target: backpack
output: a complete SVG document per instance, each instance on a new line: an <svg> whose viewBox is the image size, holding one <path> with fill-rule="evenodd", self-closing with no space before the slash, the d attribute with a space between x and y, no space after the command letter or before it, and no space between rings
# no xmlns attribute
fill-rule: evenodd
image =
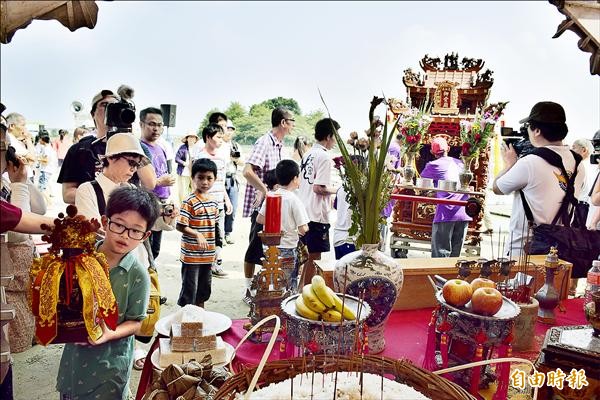
<svg viewBox="0 0 600 400"><path fill-rule="evenodd" d="M160 312L161 308L160 301L161 294L157 271L153 265L149 265L148 270L150 281L150 292L146 318L142 320L142 324L136 336L148 337L149 338L153 336L156 324L160 317Z"/></svg>
<svg viewBox="0 0 600 400"><path fill-rule="evenodd" d="M150 279L150 288L149 299L146 317L142 322L142 325L137 333L136 338L142 342L147 343L154 333L155 325L160 318L160 311L161 307L160 302L160 286L157 272L152 259L152 254L148 240L147 238L143 243L149 255L150 264L147 269ZM93 180L91 183L96 195L100 215L105 215L106 204L102 189L97 181Z"/></svg>
<svg viewBox="0 0 600 400"><path fill-rule="evenodd" d="M574 172L569 179L559 154L547 148L535 148L531 154L540 157L553 166L559 168L567 183L565 197L558 211L551 224L535 224L532 213L522 190L520 190L520 195L529 225L533 232L533 238L530 243L529 254L547 254L551 247L556 247L560 258L573 264L571 278L580 278L585 277L592 263L600 254L600 231L591 231L586 228L586 222L582 212L580 203L575 196L574 184L581 157L577 154L571 151L575 158L576 163ZM556 225L560 221L561 225Z"/></svg>

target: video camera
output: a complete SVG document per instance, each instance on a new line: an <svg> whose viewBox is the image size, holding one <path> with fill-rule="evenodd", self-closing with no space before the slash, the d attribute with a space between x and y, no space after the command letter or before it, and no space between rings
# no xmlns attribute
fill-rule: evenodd
<svg viewBox="0 0 600 400"><path fill-rule="evenodd" d="M126 100L122 100L118 102L106 104L105 123L108 128L108 132L107 136L109 137L113 134L118 133L128 133L132 132L132 124L135 120L135 108L131 103Z"/></svg>
<svg viewBox="0 0 600 400"><path fill-rule="evenodd" d="M107 104L105 116L105 123L108 128L107 139L114 133L128 133L132 132L132 124L135 120L135 105L132 100L134 96L134 89L126 85L122 85L116 90L121 99L118 103L111 103Z"/></svg>
<svg viewBox="0 0 600 400"><path fill-rule="evenodd" d="M529 140L527 127L524 125L519 128L519 131L515 131L510 127L501 127L501 135L503 140L507 146L512 145L518 157L522 157L529 154L533 151L534 147Z"/></svg>
<svg viewBox="0 0 600 400"><path fill-rule="evenodd" d="M593 164L599 164L600 162L600 130L595 133L595 134L592 140L592 144L594 148L594 152L590 155L590 162Z"/></svg>

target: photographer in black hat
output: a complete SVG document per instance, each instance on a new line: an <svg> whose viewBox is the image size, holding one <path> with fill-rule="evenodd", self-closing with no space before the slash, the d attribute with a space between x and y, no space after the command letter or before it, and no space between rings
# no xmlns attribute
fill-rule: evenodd
<svg viewBox="0 0 600 400"><path fill-rule="evenodd" d="M512 242L508 243L506 252L516 259L522 252L523 244L528 231L527 227L528 223L523 204L519 191L522 191L532 213L534 224L551 224L558 211L566 193L567 183L559 168L552 166L539 155L531 154L518 159L512 145L502 145L502 156L504 163L504 168L494 180L493 189L495 194L506 194L515 193L510 222L510 227ZM578 164L574 185L575 197L579 196L585 181L585 170L581 162L581 157L570 151L568 146L562 143L568 132L565 113L562 105L548 101L536 103L531 110L530 115L519 122L527 127L529 138L534 148L546 148L559 155L568 176L572 177Z"/></svg>

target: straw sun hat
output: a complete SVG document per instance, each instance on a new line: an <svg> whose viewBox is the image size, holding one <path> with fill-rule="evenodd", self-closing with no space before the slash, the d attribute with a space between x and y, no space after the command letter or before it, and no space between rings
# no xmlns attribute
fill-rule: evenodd
<svg viewBox="0 0 600 400"><path fill-rule="evenodd" d="M142 156L144 162L148 162L149 161L142 148L139 139L129 134L120 133L116 133L109 138L106 145L106 150L104 156L102 156L106 158L120 154L126 153L135 154Z"/></svg>
<svg viewBox="0 0 600 400"><path fill-rule="evenodd" d="M193 137L198 138L198 136L194 133L188 133L181 138L182 143L186 143L187 138L189 137Z"/></svg>

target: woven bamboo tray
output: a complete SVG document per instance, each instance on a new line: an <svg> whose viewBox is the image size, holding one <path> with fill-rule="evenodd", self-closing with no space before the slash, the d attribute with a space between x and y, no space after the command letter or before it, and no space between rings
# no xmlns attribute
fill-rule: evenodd
<svg viewBox="0 0 600 400"><path fill-rule="evenodd" d="M312 371L326 373L349 371L362 371L366 373L383 374L388 378L410 386L434 400L475 400L475 398L462 388L443 378L421 368L415 366L408 361L370 355L364 356L364 360L359 356L334 356L318 355L314 357L315 366L312 357L301 357L267 362L260 375L257 386L264 387L270 384L282 381L304 372L312 373ZM214 400L229 400L234 398L236 393L242 393L247 390L258 367L253 367L239 372L228 379L215 395Z"/></svg>

